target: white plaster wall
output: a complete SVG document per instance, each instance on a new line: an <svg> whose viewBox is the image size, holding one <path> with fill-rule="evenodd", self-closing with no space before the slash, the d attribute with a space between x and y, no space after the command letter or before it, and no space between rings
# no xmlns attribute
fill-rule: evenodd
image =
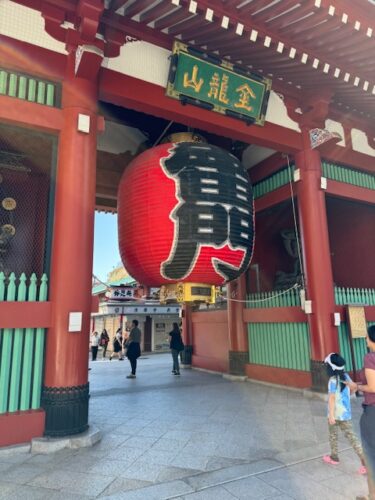
<svg viewBox="0 0 375 500"><path fill-rule="evenodd" d="M343 139L339 142L335 143L339 146L345 147L346 143L345 140L345 136L344 129L341 123L330 119L325 120L325 127L328 131L333 132L337 132Z"/></svg>
<svg viewBox="0 0 375 500"><path fill-rule="evenodd" d="M60 53L66 54L65 44L55 40L44 31L44 20L40 13L35 10L31 9L8 0L0 0L0 34L19 40L30 43Z"/></svg>
<svg viewBox="0 0 375 500"><path fill-rule="evenodd" d="M294 121L288 116L287 112L287 108L282 99L278 94L271 90L266 117L266 121L279 125L286 128L301 132L298 123Z"/></svg>
<svg viewBox="0 0 375 500"><path fill-rule="evenodd" d="M104 59L103 66L114 71L140 79L166 88L169 69L169 58L171 51L164 49L143 41L127 42L123 47L121 47L120 55L116 58Z"/></svg>
<svg viewBox="0 0 375 500"><path fill-rule="evenodd" d="M366 133L353 127L351 131L351 135L353 150L370 156L375 157L375 149L369 145L368 140Z"/></svg>

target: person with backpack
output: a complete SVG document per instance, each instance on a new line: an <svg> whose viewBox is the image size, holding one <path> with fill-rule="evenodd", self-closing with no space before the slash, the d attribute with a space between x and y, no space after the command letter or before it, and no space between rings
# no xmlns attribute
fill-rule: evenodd
<svg viewBox="0 0 375 500"><path fill-rule="evenodd" d="M331 353L324 359L329 377L328 386L328 417L329 439L331 450L331 454L323 457L324 462L331 465L339 465L338 448L338 428L342 431L361 461L361 465L358 471L359 474L366 474L367 472L365 465L363 450L359 441L353 430L352 424L350 395L352 391L349 386L352 382L351 378L345 370L345 361L338 353Z"/></svg>
<svg viewBox="0 0 375 500"><path fill-rule="evenodd" d="M173 365L172 374L179 376L180 374L180 370L179 361L178 357L180 352L184 350L184 345L182 340L181 333L179 327L177 323L173 323L173 330L169 333L170 341L170 347L173 361Z"/></svg>

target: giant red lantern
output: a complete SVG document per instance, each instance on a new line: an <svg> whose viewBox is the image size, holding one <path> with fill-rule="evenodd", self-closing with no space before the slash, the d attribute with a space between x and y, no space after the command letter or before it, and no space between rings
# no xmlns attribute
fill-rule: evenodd
<svg viewBox="0 0 375 500"><path fill-rule="evenodd" d="M141 154L128 165L122 177L118 194L119 243L122 260L128 272L143 285L156 286L164 284L193 282L214 285L221 285L236 278L246 270L250 262L253 248L254 231L253 202L251 186L246 172L235 156L218 147L202 143L180 142L160 145Z"/></svg>

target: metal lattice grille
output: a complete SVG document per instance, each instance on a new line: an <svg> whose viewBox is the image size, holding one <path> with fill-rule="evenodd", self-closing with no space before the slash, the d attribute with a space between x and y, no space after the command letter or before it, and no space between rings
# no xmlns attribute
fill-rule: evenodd
<svg viewBox="0 0 375 500"><path fill-rule="evenodd" d="M0 124L0 269L7 277L12 272L19 275L24 272L27 276L35 272L38 277L44 272L48 272L49 256L50 227L53 202L51 195L51 175L54 158L54 141L52 137L44 134L37 134L28 130L12 127L7 127Z"/></svg>

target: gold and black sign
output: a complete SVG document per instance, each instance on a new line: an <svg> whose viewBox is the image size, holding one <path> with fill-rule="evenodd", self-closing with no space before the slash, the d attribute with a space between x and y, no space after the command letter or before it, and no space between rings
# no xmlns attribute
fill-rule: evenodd
<svg viewBox="0 0 375 500"><path fill-rule="evenodd" d="M176 41L174 44L166 95L180 100L184 104L193 104L229 116L240 119L249 124L263 125L264 123L271 86L271 80L260 75L247 71L240 67Z"/></svg>

